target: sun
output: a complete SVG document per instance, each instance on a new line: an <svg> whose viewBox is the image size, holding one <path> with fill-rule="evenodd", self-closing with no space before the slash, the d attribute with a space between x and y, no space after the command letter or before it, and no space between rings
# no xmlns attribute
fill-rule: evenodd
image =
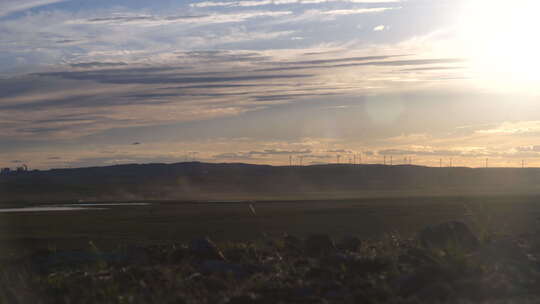
<svg viewBox="0 0 540 304"><path fill-rule="evenodd" d="M540 0L516 0L512 1L490 0L473 0L464 5L459 20L458 33L462 50L469 61L472 73L474 78L491 87L499 89L540 92L540 37L538 33L540 29Z"/></svg>

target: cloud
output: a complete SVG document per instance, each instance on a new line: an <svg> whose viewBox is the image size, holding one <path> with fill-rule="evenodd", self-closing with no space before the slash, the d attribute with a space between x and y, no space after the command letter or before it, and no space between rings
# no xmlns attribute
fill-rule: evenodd
<svg viewBox="0 0 540 304"><path fill-rule="evenodd" d="M334 149L332 150L328 150L325 152L332 153L353 153L353 151L344 149Z"/></svg>
<svg viewBox="0 0 540 304"><path fill-rule="evenodd" d="M208 83L238 82L239 81L252 82L260 80L304 78L314 76L311 74L249 74L245 73L237 76L213 76L217 72L203 73L206 77L198 76L196 72L190 73L175 73L171 74L153 73L150 72L145 74L139 73L133 73L139 70L137 68L130 70L118 70L114 71L108 70L78 71L54 72L36 74L41 76L58 77L66 79L79 80L90 80L102 83L119 84L185 84Z"/></svg>
<svg viewBox="0 0 540 304"><path fill-rule="evenodd" d="M286 94L264 95L258 95L253 98L257 101L271 101L286 100L302 98L310 97L314 97L327 96L336 95L336 93L321 93L305 94L307 93L301 94L296 94L290 93L292 94Z"/></svg>
<svg viewBox="0 0 540 304"><path fill-rule="evenodd" d="M379 7L377 8L354 8L350 9L328 10L320 10L310 11L311 14L316 13L324 15L337 16L349 15L362 14L366 14L379 13L391 10L398 9L400 8L390 7Z"/></svg>
<svg viewBox="0 0 540 304"><path fill-rule="evenodd" d="M336 51L329 59L326 52L319 52L308 60L298 60L305 57L306 49L299 49L291 54L289 50L269 51L204 50L180 51L172 54L178 59L177 63L156 65L132 64L118 60L82 60L69 62L65 67L49 72L35 73L15 78L0 80L0 88L6 88L0 100L0 138L15 136L23 138L57 138L71 139L112 129L161 125L231 116L292 103L302 100L307 107L308 102L347 95L360 96L376 85L384 83L385 71L377 72L378 66L419 66L452 62L460 60L444 58L426 59L394 54L371 56L356 52L346 52L339 57ZM334 72L326 72L325 67L357 66L370 66L371 75L379 73L381 80L352 77L342 77L338 83L327 80L336 76ZM292 64L294 69L323 67L312 73L287 71ZM273 71L262 71L266 69L277 69ZM25 119L12 119L21 116Z"/></svg>
<svg viewBox="0 0 540 304"><path fill-rule="evenodd" d="M127 63L123 62L83 62L79 63L71 63L70 66L76 68L96 68L111 67L124 66L128 65Z"/></svg>
<svg viewBox="0 0 540 304"><path fill-rule="evenodd" d="M312 69L331 68L340 68L360 66L397 66L395 67L404 66L429 65L435 64L448 63L460 63L464 61L464 59L456 58L437 58L433 59L417 59L399 60L377 61L357 62L353 62L349 63L328 65L320 64L308 65L294 66L271 68L267 68L256 70L254 71L265 72L285 71L298 70Z"/></svg>
<svg viewBox="0 0 540 304"><path fill-rule="evenodd" d="M520 121L518 122L504 122L497 126L493 128L478 130L474 132L478 134L491 135L512 135L534 133L540 133L540 121Z"/></svg>
<svg viewBox="0 0 540 304"><path fill-rule="evenodd" d="M266 149L268 150L260 151L253 151L247 152L247 154L252 155L289 155L306 154L310 154L312 151L308 149L302 150L286 150Z"/></svg>
<svg viewBox="0 0 540 304"><path fill-rule="evenodd" d="M384 150L379 150L378 153L380 155L385 155L390 156L392 155L397 156L411 155L432 156L461 156L466 155L467 152L463 151L455 150L416 150L394 149L386 149ZM478 155L478 153L474 153L473 155ZM469 155L472 154L468 151Z"/></svg>
<svg viewBox="0 0 540 304"><path fill-rule="evenodd" d="M254 159L253 156L254 155L242 153L220 153L213 156L212 157L212 158L217 159L222 159L227 160L231 159L236 160L250 160Z"/></svg>
<svg viewBox="0 0 540 304"><path fill-rule="evenodd" d="M2 0L0 3L0 18L6 16L19 12L30 9L44 6L56 3L68 1L69 0Z"/></svg>
<svg viewBox="0 0 540 304"><path fill-rule="evenodd" d="M215 7L252 7L256 6L277 5L300 4L315 4L335 2L339 2L361 4L367 4L390 3L398 3L403 0L265 0L253 1L247 0L245 1L207 1L192 3L189 5L192 7L202 8Z"/></svg>
<svg viewBox="0 0 540 304"><path fill-rule="evenodd" d="M382 56L373 56L351 57L334 58L322 59L307 60L299 61L293 61L279 62L279 61L271 63L277 65L315 65L332 63L351 62L358 62L378 60L382 60L391 58L395 57L404 56L402 55L386 55Z"/></svg>
<svg viewBox="0 0 540 304"><path fill-rule="evenodd" d="M313 159L330 159L335 157L334 155L322 154L307 154L309 155L305 155L301 156L304 158Z"/></svg>
<svg viewBox="0 0 540 304"><path fill-rule="evenodd" d="M202 1L204 2L191 3L190 6L193 7L203 8L208 7L243 7L262 6L266 5L273 4L273 2L269 0L262 0L258 1L234 1L224 2Z"/></svg>
<svg viewBox="0 0 540 304"><path fill-rule="evenodd" d="M413 133L411 134L404 134L397 136L391 137L384 140L387 142L389 142L393 144L415 144L423 142L425 142L430 139L432 139L430 135L426 133Z"/></svg>
<svg viewBox="0 0 540 304"><path fill-rule="evenodd" d="M436 66L434 67L423 67L404 69L403 69L399 71L407 72L426 71L433 71L446 70L450 70L465 69L465 67L461 66Z"/></svg>
<svg viewBox="0 0 540 304"><path fill-rule="evenodd" d="M300 155L304 157L308 157L313 152L309 149L299 150L287 150L271 149L267 149L262 151L237 152L222 153L218 154L212 156L212 158L217 159L226 159L249 160L260 159L260 157L277 156L287 156Z"/></svg>
<svg viewBox="0 0 540 304"><path fill-rule="evenodd" d="M205 25L221 23L242 22L252 18L265 17L282 17L293 13L290 11L252 11L248 12L243 12L226 14L224 13L218 14L196 15L177 15L165 16L143 15L123 16L105 17L86 19L80 19L70 20L68 24L98 24L124 26L140 26L144 27L155 26L160 26L172 24L186 24L190 25L197 24L203 24Z"/></svg>
<svg viewBox="0 0 540 304"><path fill-rule="evenodd" d="M259 63L269 61L272 59L270 56L265 56L258 52L242 52L236 51L214 50L197 50L193 51L184 51L178 58L184 59L195 60L199 62L210 63L223 63L240 62Z"/></svg>

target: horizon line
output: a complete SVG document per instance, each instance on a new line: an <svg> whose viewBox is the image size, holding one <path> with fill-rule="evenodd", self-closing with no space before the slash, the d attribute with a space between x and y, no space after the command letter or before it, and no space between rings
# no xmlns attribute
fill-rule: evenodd
<svg viewBox="0 0 540 304"><path fill-rule="evenodd" d="M187 161L167 163L167 162L132 163L127 163L106 165L102 165L82 167L63 167L43 169L35 169L24 171L22 172L32 172L41 171L39 172L58 170L74 170L79 169L102 168L122 166L132 166L136 165L140 166L151 165L168 165L191 164L201 164L224 165L244 165L253 166L282 167L289 167L293 168L304 167L327 166L349 166L353 167L366 166L402 167L416 167L440 169L450 169L454 168L469 169L540 169L540 167L504 167L500 166L488 167L453 166L434 166L415 164L395 164L373 163L362 163L358 164L348 163L325 163L301 165L296 164L290 165L281 165L263 164L239 162L206 162L193 160L195 161ZM18 173L16 166L14 170L6 167L6 169L10 169L10 173Z"/></svg>

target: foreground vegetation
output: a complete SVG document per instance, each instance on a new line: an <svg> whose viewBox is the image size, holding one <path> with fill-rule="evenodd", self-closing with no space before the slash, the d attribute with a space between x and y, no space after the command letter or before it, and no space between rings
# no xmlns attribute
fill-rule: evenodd
<svg viewBox="0 0 540 304"><path fill-rule="evenodd" d="M167 243L156 245L123 247L104 252L91 243L86 251L57 251L52 248L25 257L3 261L0 270L0 303L428 303L538 303L540 299L540 234L536 232L514 236L495 235L484 232L477 237L461 222L448 222L421 230L416 238L406 239L392 233L379 240L366 240L350 237L335 242L325 235L313 235L303 239L288 235L278 239L264 237L252 242L226 242L215 245L210 239L196 239L185 244Z"/></svg>

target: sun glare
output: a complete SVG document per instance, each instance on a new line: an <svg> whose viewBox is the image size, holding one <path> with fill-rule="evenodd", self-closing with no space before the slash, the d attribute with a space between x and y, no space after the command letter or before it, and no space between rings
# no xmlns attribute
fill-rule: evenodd
<svg viewBox="0 0 540 304"><path fill-rule="evenodd" d="M460 17L459 34L462 48L469 59L474 78L491 87L504 90L533 91L538 91L537 87L540 83L540 40L538 33L540 26L540 19L538 15L540 8L540 1L534 0L518 0L511 3L504 1L475 0L466 4Z"/></svg>

